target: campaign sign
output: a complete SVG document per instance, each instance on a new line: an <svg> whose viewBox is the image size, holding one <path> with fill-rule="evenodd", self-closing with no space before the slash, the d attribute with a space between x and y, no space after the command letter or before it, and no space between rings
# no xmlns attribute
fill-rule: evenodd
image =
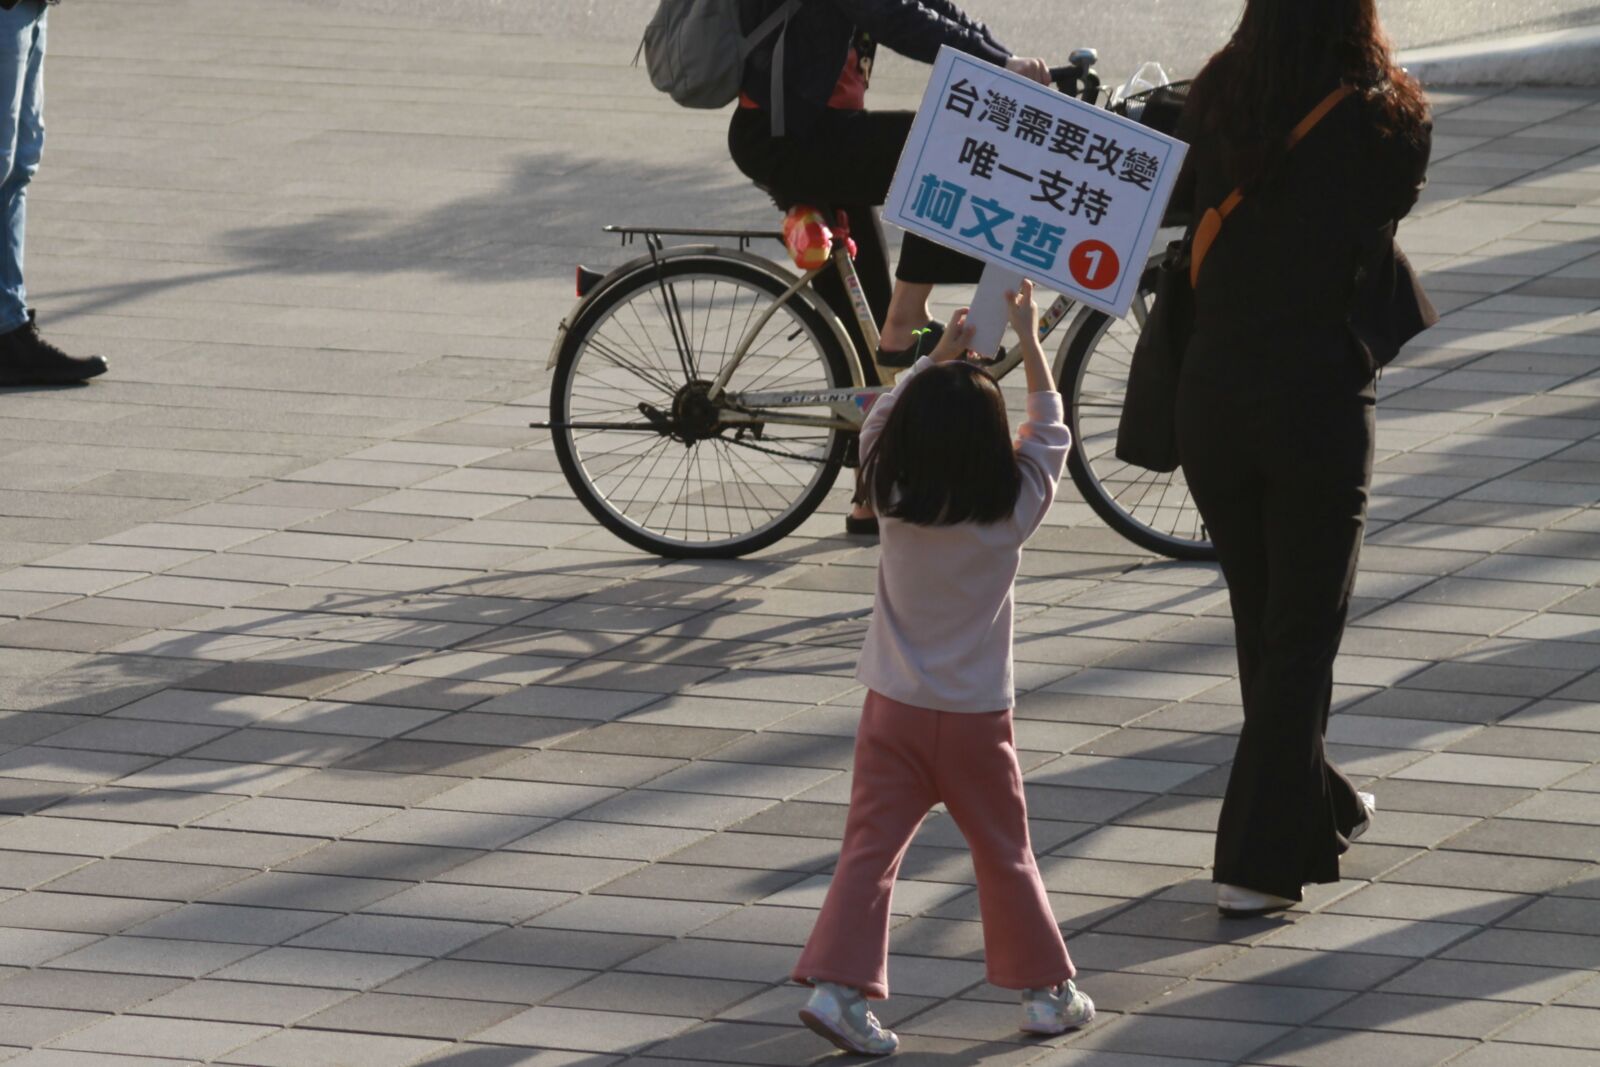
<svg viewBox="0 0 1600 1067"><path fill-rule="evenodd" d="M883 217L895 225L1014 272L1121 318L1129 309L1187 147L1182 142L945 46L940 52L896 172Z"/></svg>

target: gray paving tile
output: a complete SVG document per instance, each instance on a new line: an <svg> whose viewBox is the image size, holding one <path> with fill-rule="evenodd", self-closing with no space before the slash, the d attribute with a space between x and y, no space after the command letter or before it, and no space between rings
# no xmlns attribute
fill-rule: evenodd
<svg viewBox="0 0 1600 1067"><path fill-rule="evenodd" d="M47 884L52 893L83 893L113 896L120 894L169 901L189 901L246 878L251 873L236 867L208 867L204 865L111 858L84 865Z"/></svg>
<svg viewBox="0 0 1600 1067"><path fill-rule="evenodd" d="M300 773L286 782L267 790L273 797L341 803L358 803L398 808L419 802L453 787L457 780L434 775L410 775L330 769ZM370 826L376 826L390 816L386 816Z"/></svg>
<svg viewBox="0 0 1600 1067"><path fill-rule="evenodd" d="M1386 875L1390 881L1423 885L1441 885L1484 890L1522 893L1545 892L1565 885L1585 868L1578 861L1524 857L1512 864L1495 855L1440 850L1423 854Z"/></svg>
<svg viewBox="0 0 1600 1067"><path fill-rule="evenodd" d="M1480 822L1451 841L1451 848L1516 856L1527 855L1590 861L1600 860L1600 827L1548 822L1536 823L1499 818Z"/></svg>
<svg viewBox="0 0 1600 1067"><path fill-rule="evenodd" d="M194 903L175 908L129 930L137 936L224 943L275 945L329 922L331 917L325 912L272 908L234 906L206 903Z"/></svg>
<svg viewBox="0 0 1600 1067"><path fill-rule="evenodd" d="M1285 1028L1271 1025L1217 1020L1172 1019L1153 1016L1124 1016L1099 1026L1074 1042L1076 1048L1100 1051L1152 1055L1189 1055L1209 1059L1238 1060L1287 1032Z"/></svg>
<svg viewBox="0 0 1600 1067"><path fill-rule="evenodd" d="M293 859L275 864L276 870L291 873L381 879L427 880L482 856L479 850L418 844L350 841L336 841L297 853Z"/></svg>
<svg viewBox="0 0 1600 1067"><path fill-rule="evenodd" d="M1526 1067L1586 1067L1596 1062L1596 1054L1586 1050L1579 1050L1554 1046L1543 1046L1513 1043L1491 1042L1470 1050L1454 1062L1461 1064L1465 1067L1486 1067L1490 1064L1505 1062L1509 1059Z"/></svg>
<svg viewBox="0 0 1600 1067"><path fill-rule="evenodd" d="M381 986L383 992L431 997L442 997L530 1006L585 981L596 972L566 967L544 967L459 959L445 959L430 963Z"/></svg>
<svg viewBox="0 0 1600 1067"><path fill-rule="evenodd" d="M1382 992L1365 994L1339 1007L1318 1020L1319 1025L1342 1029L1366 1030L1465 1038L1481 1038L1513 1021L1528 1010L1526 1006L1500 1000L1470 1000L1436 996L1413 996Z"/></svg>
<svg viewBox="0 0 1600 1067"><path fill-rule="evenodd" d="M62 1035L94 1023L104 1017L93 1013L32 1007L6 1006L0 1008L0 1032L6 1033L8 1042L17 1042L26 1047L47 1042Z"/></svg>
<svg viewBox="0 0 1600 1067"><path fill-rule="evenodd" d="M1412 1035L1348 1032L1306 1027L1252 1057L1253 1061L1278 1067L1312 1067L1375 1060L1398 1067L1431 1067L1449 1060L1472 1045L1464 1040Z"/></svg>
<svg viewBox="0 0 1600 1067"><path fill-rule="evenodd" d="M93 972L35 969L13 973L0 980L0 1002L9 1005L112 1013L147 1004L183 984L177 979L118 974L98 974Z"/></svg>
<svg viewBox="0 0 1600 1067"><path fill-rule="evenodd" d="M795 960L793 950L785 946L738 944L681 938L629 959L618 969L648 973L759 982L778 982L787 976Z"/></svg>
<svg viewBox="0 0 1600 1067"><path fill-rule="evenodd" d="M291 903L300 908L336 912L356 911L406 888L412 883L406 881L350 876L267 871L252 874L236 870L241 879L207 895L213 903L263 907L281 907Z"/></svg>
<svg viewBox="0 0 1600 1067"><path fill-rule="evenodd" d="M511 889L485 886L426 884L403 890L368 906L368 913L456 920L478 923L518 924L548 912L572 898L569 894L545 891Z"/></svg>
<svg viewBox="0 0 1600 1067"><path fill-rule="evenodd" d="M633 826L622 823L600 822L571 819L556 823L506 845L511 850L562 855L648 861L662 858L706 838L710 831L671 827Z"/></svg>
<svg viewBox="0 0 1600 1067"><path fill-rule="evenodd" d="M1538 931L1488 929L1449 948L1443 955L1451 959L1573 968L1595 969L1600 958L1600 938Z"/></svg>
<svg viewBox="0 0 1600 1067"><path fill-rule="evenodd" d="M515 762L496 768L491 777L545 782L628 788L642 784L681 765L682 761L645 756L631 756L588 753L544 751L530 753Z"/></svg>
<svg viewBox="0 0 1600 1067"><path fill-rule="evenodd" d="M273 1032L270 1028L245 1024L183 1019L118 1016L96 1023L55 1041L56 1047L91 1052L148 1055L184 1058L212 1059Z"/></svg>
<svg viewBox="0 0 1600 1067"><path fill-rule="evenodd" d="M642 1048L687 1029L696 1022L694 1018L596 1011L572 1008L534 1007L477 1035L478 1039L490 1043L528 1044L536 1041L549 1047L608 1052L623 1052Z"/></svg>
<svg viewBox="0 0 1600 1067"><path fill-rule="evenodd" d="M257 947L193 941L180 941L138 937L113 936L52 960L52 966L70 969L189 978L202 977L257 952Z"/></svg>
<svg viewBox="0 0 1600 1067"><path fill-rule="evenodd" d="M291 947L327 949L350 952L384 952L426 956L442 956L494 933L496 928L490 924L404 916L368 915L344 916L298 937L289 943Z"/></svg>
<svg viewBox="0 0 1600 1067"><path fill-rule="evenodd" d="M202 980L187 983L139 1004L138 1013L146 1015L280 1026L294 1024L351 995L348 990L305 988L235 981Z"/></svg>
<svg viewBox="0 0 1600 1067"><path fill-rule="evenodd" d="M411 809L381 819L351 834L353 839L406 844L436 845L456 848L495 849L524 836L546 824L548 819L477 812L442 810Z"/></svg>
<svg viewBox="0 0 1600 1067"><path fill-rule="evenodd" d="M490 1028L520 1011L518 1005L373 992L358 995L333 1006L310 1018L304 1025L313 1028L457 1040Z"/></svg>
<svg viewBox="0 0 1600 1067"><path fill-rule="evenodd" d="M590 895L580 897L542 913L529 921L529 925L559 929L647 935L682 936L696 931L733 910L733 904L704 902L692 900L616 898Z"/></svg>
<svg viewBox="0 0 1600 1067"><path fill-rule="evenodd" d="M1346 951L1418 957L1432 955L1472 934L1476 927L1462 923L1424 922L1363 916L1322 913L1309 916L1273 936L1270 943L1278 947L1311 949L1323 951Z"/></svg>
<svg viewBox="0 0 1600 1067"><path fill-rule="evenodd" d="M273 1034L225 1057L221 1062L259 1067L385 1067L398 1063L408 1063L440 1048L442 1043L434 1040L310 1030L285 1030Z"/></svg>
<svg viewBox="0 0 1600 1067"><path fill-rule="evenodd" d="M64 930L103 934L116 933L170 910L176 905L171 901L42 892L14 896L0 902L0 925L25 929Z"/></svg>
<svg viewBox="0 0 1600 1067"><path fill-rule="evenodd" d="M1178 987L1144 1009L1148 1013L1189 1018L1204 1018L1292 1025L1304 1023L1324 1014L1350 997L1350 993L1333 990L1316 990L1279 985L1229 983L1196 981ZM1084 987L1094 992L1086 981Z"/></svg>
<svg viewBox="0 0 1600 1067"><path fill-rule="evenodd" d="M212 977L229 982L239 981L280 985L313 986L351 990L365 990L378 986L428 962L426 957L389 954L294 948L279 946L262 951L216 971Z"/></svg>
<svg viewBox="0 0 1600 1067"><path fill-rule="evenodd" d="M536 965L594 970L612 968L663 944L664 938L621 934L524 928L501 931L458 951L456 958L472 961L525 965Z"/></svg>
<svg viewBox="0 0 1600 1067"><path fill-rule="evenodd" d="M1600 1047L1600 1039L1595 1034L1596 1014L1594 1009L1551 1005L1537 1009L1525 1018L1516 1022L1497 1036L1507 1041L1561 1046L1594 1050Z"/></svg>
<svg viewBox="0 0 1600 1067"><path fill-rule="evenodd" d="M619 1057L588 1052L481 1045L468 1042L417 1062L421 1064L450 1065L454 1067L610 1067L623 1061Z"/></svg>

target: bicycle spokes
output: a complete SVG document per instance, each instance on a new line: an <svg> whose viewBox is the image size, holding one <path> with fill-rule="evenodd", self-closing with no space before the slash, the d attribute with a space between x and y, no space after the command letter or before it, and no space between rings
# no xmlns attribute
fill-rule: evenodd
<svg viewBox="0 0 1600 1067"><path fill-rule="evenodd" d="M581 496L651 549L668 553L700 550L746 551L752 540L792 518L801 503L813 508L836 472L841 443L839 430L827 425L797 425L735 406L738 395L759 390L823 390L840 384L827 356L827 338L801 312L801 304L782 304L763 325L759 321L783 290L782 283L722 274L720 270L685 270L682 262L669 260L602 299L574 338L558 374L553 426L565 439ZM714 395L713 382L730 368L727 394ZM749 345L733 365L741 341L753 332Z"/></svg>
<svg viewBox="0 0 1600 1067"><path fill-rule="evenodd" d="M1144 547L1180 558L1210 558L1209 537L1181 470L1168 473L1155 472L1123 462L1115 456L1116 434L1126 391L1132 350L1139 334L1138 314L1117 321L1097 312L1086 315L1085 324L1070 343L1076 350L1069 354L1079 359L1073 377L1063 384L1073 386L1072 413L1076 452L1074 478L1089 504L1118 531Z"/></svg>

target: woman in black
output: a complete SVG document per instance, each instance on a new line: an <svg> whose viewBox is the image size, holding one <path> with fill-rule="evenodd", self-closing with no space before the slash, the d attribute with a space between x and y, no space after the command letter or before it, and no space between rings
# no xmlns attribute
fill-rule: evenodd
<svg viewBox="0 0 1600 1067"><path fill-rule="evenodd" d="M1304 884L1337 881L1340 856L1370 821L1374 803L1327 760L1324 741L1337 654L1357 569L1372 470L1376 373L1404 341L1437 318L1394 243L1395 224L1415 203L1426 172L1431 124L1419 85L1395 65L1372 0L1249 0L1237 33L1196 78L1180 134L1193 145L1174 202L1193 205L1196 219L1240 188L1245 199L1223 224L1196 280L1195 329L1184 359L1178 406L1179 450L1189 485L1218 552L1234 615L1244 719L1218 828L1214 869L1219 906L1226 914L1258 914L1300 901ZM1341 84L1353 89L1291 150L1290 131Z"/></svg>

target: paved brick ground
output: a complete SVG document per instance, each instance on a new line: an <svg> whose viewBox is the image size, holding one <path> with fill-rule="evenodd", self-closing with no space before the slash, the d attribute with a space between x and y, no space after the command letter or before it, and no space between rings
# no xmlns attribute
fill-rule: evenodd
<svg viewBox="0 0 1600 1067"><path fill-rule="evenodd" d="M240 0L76 0L58 13L51 70L51 144L34 202L32 278L51 335L112 356L113 374L87 389L8 391L0 406L0 881L0 1059L17 1067L213 1063L291 1067L581 1067L813 1063L827 1050L794 1022L784 975L820 901L842 820L857 691L850 668L869 602L874 549L836 538L837 508L761 559L726 565L666 564L627 552L580 513L529 421L541 407L544 357L574 258L616 261L593 228L608 217L763 220L767 213L720 156L720 118L664 108L612 48L468 33ZM932 817L908 857L893 940L895 997L881 1013L906 1036L905 1064L1184 1067L1201 1064L1589 1067L1600 1060L1600 314L1600 93L1489 92L1442 97L1435 185L1404 238L1449 316L1385 376L1376 512L1330 735L1346 768L1372 782L1384 812L1335 885L1285 919L1223 924L1207 906L1210 835L1238 716L1224 595L1212 570L1140 557L1066 502L1033 547L1020 593L1020 732L1043 871L1103 1020L1072 1040L1022 1042L1006 994L983 984L970 864L949 822Z"/></svg>

